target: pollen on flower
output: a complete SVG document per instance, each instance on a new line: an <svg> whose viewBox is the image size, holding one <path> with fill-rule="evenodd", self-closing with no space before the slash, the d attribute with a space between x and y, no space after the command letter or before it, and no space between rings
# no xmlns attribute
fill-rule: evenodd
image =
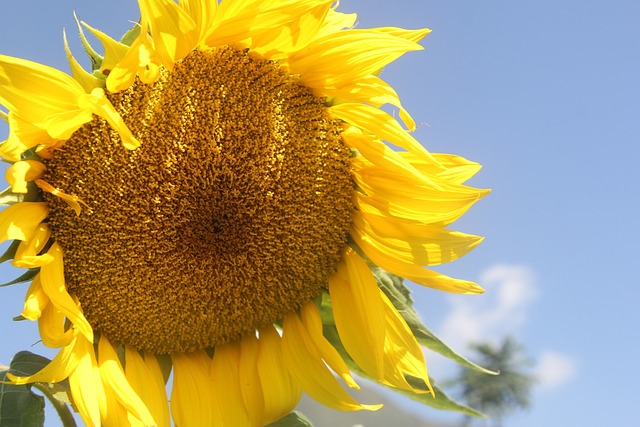
<svg viewBox="0 0 640 427"><path fill-rule="evenodd" d="M133 151L124 148L117 133L100 117L83 126L47 161L46 182L82 199L88 207L79 217L55 196L45 195L51 206L49 219L53 237L64 248L65 276L69 291L77 296L89 322L113 341L154 353L186 352L225 343L266 324L272 323L326 289L329 276L335 271L347 242L353 206L349 151L342 141L340 123L327 115L323 99L314 96L275 63L241 50L223 48L192 52L170 71L163 69L157 82L148 86L138 82L123 92L107 95L141 146Z"/></svg>

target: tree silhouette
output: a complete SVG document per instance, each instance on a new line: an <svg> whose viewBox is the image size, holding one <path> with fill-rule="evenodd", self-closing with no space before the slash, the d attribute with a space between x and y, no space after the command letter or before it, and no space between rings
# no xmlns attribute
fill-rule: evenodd
<svg viewBox="0 0 640 427"><path fill-rule="evenodd" d="M528 373L526 369L532 363L524 354L523 347L512 338L508 337L498 347L487 343L474 344L470 347L477 353L477 363L485 368L500 373L496 375L491 375L464 367L454 382L460 385L462 389L461 393L468 405L490 416L495 426L501 427L504 416L518 409L527 409L530 405L530 392L536 378ZM474 419L467 417L464 422L465 426L470 425Z"/></svg>

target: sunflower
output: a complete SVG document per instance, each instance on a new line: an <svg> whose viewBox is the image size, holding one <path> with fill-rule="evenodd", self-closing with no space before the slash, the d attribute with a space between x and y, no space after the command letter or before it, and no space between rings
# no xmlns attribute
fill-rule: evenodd
<svg viewBox="0 0 640 427"><path fill-rule="evenodd" d="M371 271L379 269L429 287L456 293L482 293L480 286L423 268L454 260L476 246L482 239L445 228L488 192L462 185L480 166L455 155L429 153L410 133L416 126L393 89L378 76L381 69L407 52L416 50L429 29L354 28L355 14L338 13L331 0L174 0L138 0L142 19L120 42L83 22L78 28L95 67L92 73L83 70L64 43L73 75L23 59L0 55L0 97L10 129L0 155L12 164L5 173L16 201L0 213L1 240L13 240L13 265L30 270L22 317L37 322L43 344L60 350L51 363L32 376L9 376L15 384L68 382L74 404L87 425L208 426L261 426L282 418L295 407L303 391L327 407L345 411L377 409L380 405L360 404L347 393L336 377L357 389L350 366L382 384L416 393L432 393L423 353L410 327ZM86 42L85 29L104 45L104 56L98 56ZM380 107L387 105L399 113L399 120ZM165 385L171 370L170 396ZM329 325L338 335L327 334Z"/></svg>

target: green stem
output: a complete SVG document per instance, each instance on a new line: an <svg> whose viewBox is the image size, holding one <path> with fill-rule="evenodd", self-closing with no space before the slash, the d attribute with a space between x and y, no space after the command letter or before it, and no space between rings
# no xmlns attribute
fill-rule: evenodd
<svg viewBox="0 0 640 427"><path fill-rule="evenodd" d="M53 396L46 384L38 383L34 383L33 387L42 392L45 397L50 401L56 411L62 422L63 427L77 427L75 420L67 404L59 400Z"/></svg>

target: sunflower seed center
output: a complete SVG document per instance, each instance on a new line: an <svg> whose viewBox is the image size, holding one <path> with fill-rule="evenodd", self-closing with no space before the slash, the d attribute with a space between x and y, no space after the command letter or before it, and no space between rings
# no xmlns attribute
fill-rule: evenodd
<svg viewBox="0 0 640 427"><path fill-rule="evenodd" d="M163 69L159 80L150 86L137 82L125 91L108 96L142 146L132 151L123 148L118 135L99 117L82 127L48 160L45 180L69 193L78 195L88 206L78 217L63 201L49 195L51 233L64 250L65 276L69 291L77 296L85 315L96 330L118 343L156 354L193 351L228 342L278 319L320 293L335 270L346 245L353 207L349 149L341 141L341 124L329 116L323 102L272 61L228 47L205 51L195 50L169 70Z"/></svg>

